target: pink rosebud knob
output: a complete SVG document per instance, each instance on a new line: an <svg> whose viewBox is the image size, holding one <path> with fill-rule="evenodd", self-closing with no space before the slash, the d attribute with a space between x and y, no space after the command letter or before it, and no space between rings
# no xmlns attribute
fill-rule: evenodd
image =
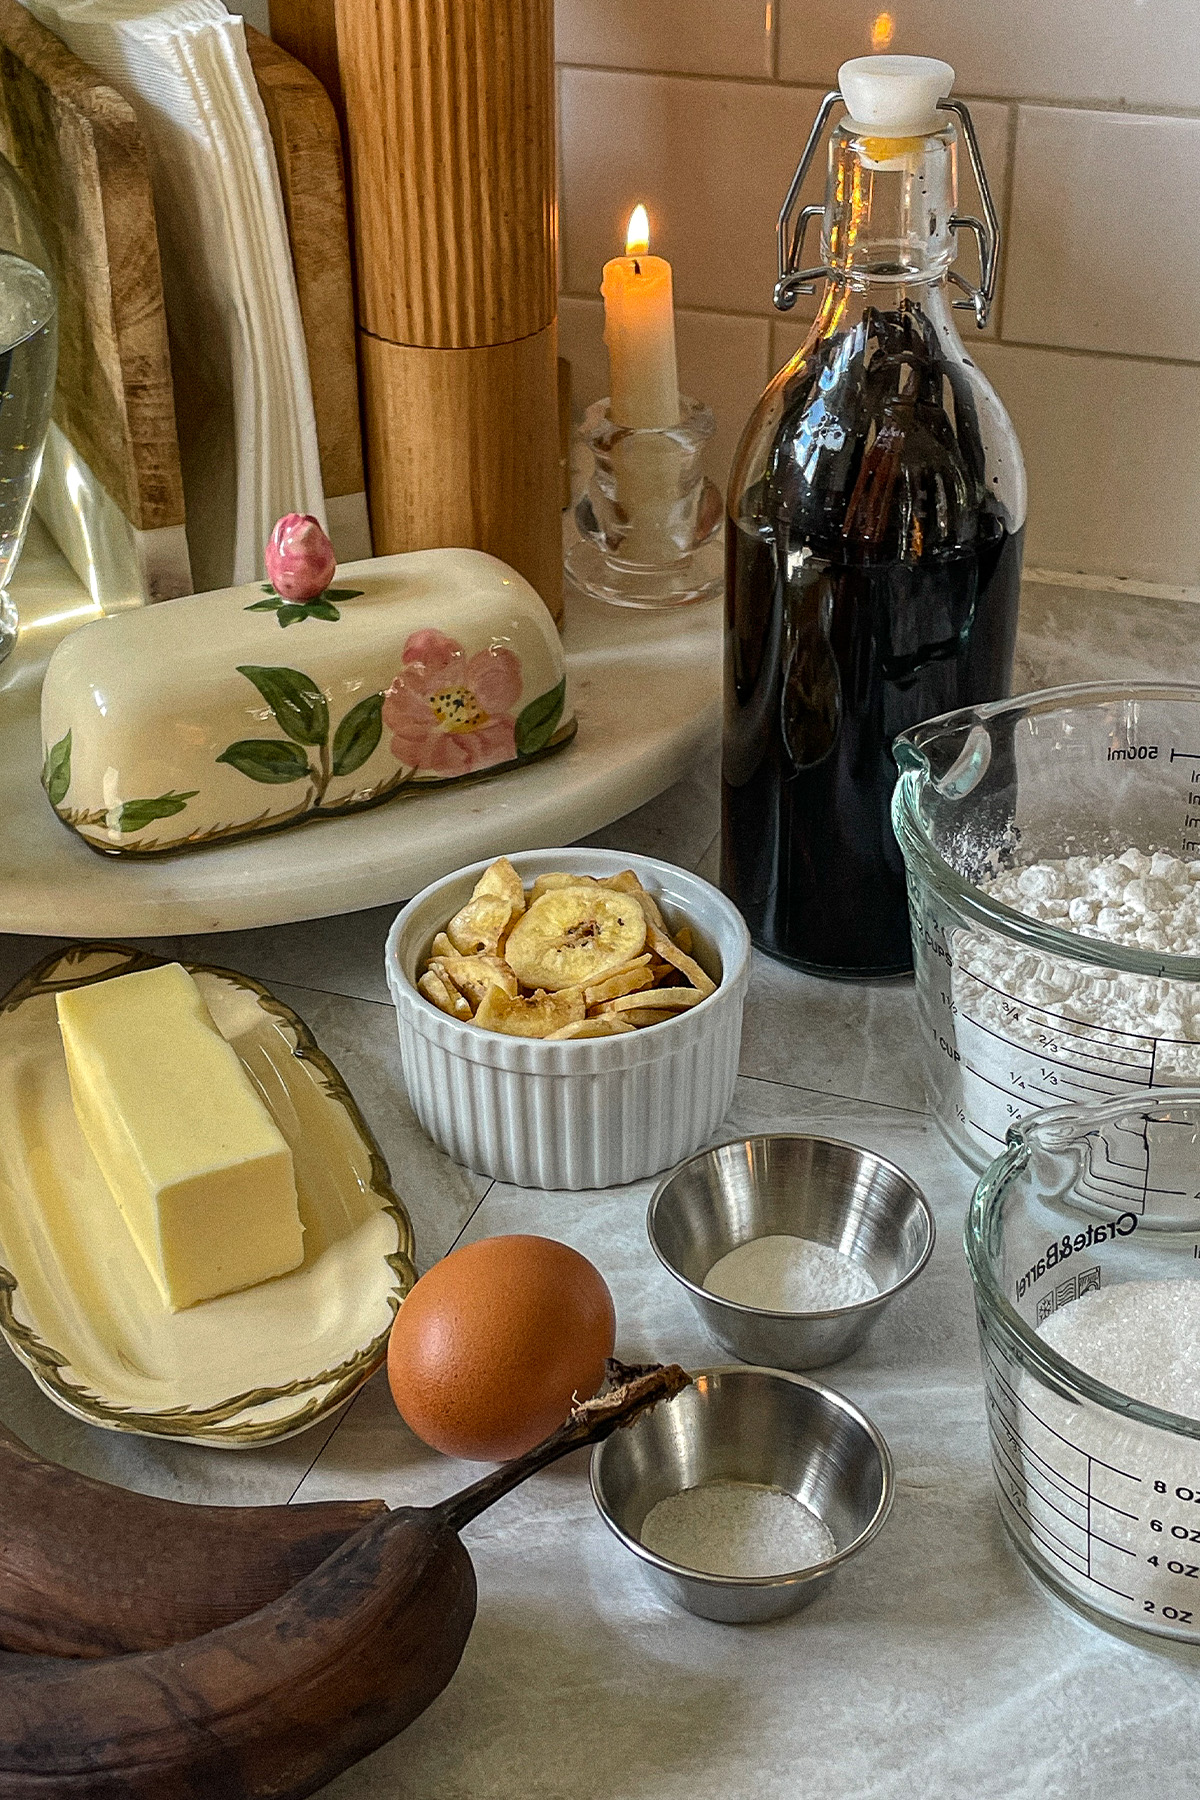
<svg viewBox="0 0 1200 1800"><path fill-rule="evenodd" d="M316 598L328 587L336 571L336 558L330 541L316 517L291 513L278 519L264 553L266 574L278 595L289 602L304 602Z"/></svg>

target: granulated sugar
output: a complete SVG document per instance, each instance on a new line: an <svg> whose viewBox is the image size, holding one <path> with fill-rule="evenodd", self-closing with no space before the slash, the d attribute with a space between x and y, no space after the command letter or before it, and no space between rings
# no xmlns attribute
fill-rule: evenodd
<svg viewBox="0 0 1200 1800"><path fill-rule="evenodd" d="M879 1289L868 1271L844 1253L798 1235L768 1235L742 1244L718 1260L704 1280L705 1290L725 1299L763 1310L798 1313L824 1311L855 1304L876 1297Z"/></svg>
<svg viewBox="0 0 1200 1800"><path fill-rule="evenodd" d="M1161 1040L1154 1065L1156 1082L1200 1080L1200 984L1113 971L1026 948L993 932L965 929L954 933L953 999L966 1015L995 1035L1001 1050L981 1055L996 1064L995 1077L1001 1089L1009 1084L1001 1045L1006 1038L1039 1053L1044 1046L1048 1014L1089 1027L1084 1037L1071 1043L1074 1056L1083 1068L1107 1069L1106 1047L1141 1055L1152 1039ZM1039 862L982 880L982 891L1028 916L1090 939L1172 954L1200 954L1200 863L1131 848L1113 856L1079 856Z"/></svg>
<svg viewBox="0 0 1200 1800"><path fill-rule="evenodd" d="M993 1461L1001 1510L1034 1555L1086 1600L1137 1625L1194 1635L1200 1620L1200 1565L1193 1545L1200 1541L1200 1443L1181 1432L1150 1428L1114 1408L1074 1400L1029 1368L1011 1361L998 1340L985 1339ZM1200 1281L1185 1279L1117 1283L1060 1306L1038 1329L1044 1342L1072 1364L1127 1397L1200 1420Z"/></svg>
<svg viewBox="0 0 1200 1800"><path fill-rule="evenodd" d="M836 1553L836 1543L827 1527L794 1496L771 1486L716 1479L665 1498L649 1511L639 1535L645 1547L680 1567L720 1576L769 1576L794 1572L825 1560Z"/></svg>
<svg viewBox="0 0 1200 1800"><path fill-rule="evenodd" d="M1040 1329L1040 1336L1066 1360L1121 1393L1162 1409L1200 1420L1200 1282L1184 1279L1129 1282L1091 1293L1056 1310Z"/></svg>

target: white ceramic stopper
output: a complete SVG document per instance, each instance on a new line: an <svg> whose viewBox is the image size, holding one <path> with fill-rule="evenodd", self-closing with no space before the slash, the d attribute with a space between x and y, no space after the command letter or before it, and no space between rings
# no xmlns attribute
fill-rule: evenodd
<svg viewBox="0 0 1200 1800"><path fill-rule="evenodd" d="M927 57L875 55L848 60L839 70L838 85L850 115L848 123L865 134L888 138L916 137L942 129L948 120L937 111L937 102L950 93L956 75L952 67L943 61Z"/></svg>

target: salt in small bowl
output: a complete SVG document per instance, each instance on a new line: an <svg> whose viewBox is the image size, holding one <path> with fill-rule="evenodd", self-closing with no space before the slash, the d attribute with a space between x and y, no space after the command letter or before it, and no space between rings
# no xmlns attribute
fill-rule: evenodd
<svg viewBox="0 0 1200 1800"><path fill-rule="evenodd" d="M828 1586L837 1570L870 1543L887 1521L894 1495L894 1470L887 1444L874 1424L845 1397L807 1377L774 1369L737 1365L694 1372L691 1386L596 1446L592 1454L590 1476L594 1501L607 1528L641 1563L648 1581L664 1598L701 1617L723 1623L753 1623L780 1617L808 1604ZM795 1498L829 1530L837 1549L831 1557L802 1568L761 1576L725 1576L689 1569L649 1549L640 1539L647 1515L663 1499L714 1480L747 1482L777 1489Z"/></svg>
<svg viewBox="0 0 1200 1800"><path fill-rule="evenodd" d="M797 1371L839 1362L857 1349L890 1302L917 1278L932 1253L936 1233L932 1213L922 1192L899 1167L854 1144L813 1135L771 1134L723 1144L691 1156L658 1184L648 1208L647 1231L653 1250L669 1273L685 1288L708 1334L724 1349L744 1362ZM715 1264L730 1251L752 1240L772 1235L794 1235L841 1252L871 1275L878 1292L869 1298L821 1311L777 1311L740 1304L708 1291L703 1284Z"/></svg>

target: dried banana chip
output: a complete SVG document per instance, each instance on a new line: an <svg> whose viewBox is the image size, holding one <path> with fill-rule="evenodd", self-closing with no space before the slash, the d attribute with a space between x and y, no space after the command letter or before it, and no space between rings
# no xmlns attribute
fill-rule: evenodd
<svg viewBox="0 0 1200 1800"><path fill-rule="evenodd" d="M501 857L491 864L479 879L474 890L474 898L483 895L496 895L510 903L512 915L517 916L524 912L526 903L524 889L519 875L507 857Z"/></svg>
<svg viewBox="0 0 1200 1800"><path fill-rule="evenodd" d="M538 992L528 998L509 996L499 987L489 987L475 1017L475 1024L504 1034L535 1038L545 1038L565 1026L584 1021L584 1007L582 997Z"/></svg>
<svg viewBox="0 0 1200 1800"><path fill-rule="evenodd" d="M455 951L465 955L481 951L490 954L495 953L512 917L511 903L499 895L485 894L473 897L447 924L446 933Z"/></svg>
<svg viewBox="0 0 1200 1800"><path fill-rule="evenodd" d="M635 1028L619 1016L607 1016L580 1020L561 1027L550 1034L550 1040L560 1040L590 1039L630 1033Z"/></svg>
<svg viewBox="0 0 1200 1800"><path fill-rule="evenodd" d="M546 873L537 877L529 891L528 902L530 906L548 892L574 887L594 887L600 885L594 878L581 875L575 875L560 871Z"/></svg>
<svg viewBox="0 0 1200 1800"><path fill-rule="evenodd" d="M670 988L656 988L630 993L603 1003L601 1013L618 1013L640 1009L650 1006L658 1010L681 1011L700 1003L705 996L693 988L674 987Z"/></svg>
<svg viewBox="0 0 1200 1800"><path fill-rule="evenodd" d="M420 992L437 1007L450 1016L466 1022L472 1018L472 1009L465 998L440 975L435 971L429 970L420 977L417 984Z"/></svg>
<svg viewBox="0 0 1200 1800"><path fill-rule="evenodd" d="M623 967L615 970L601 981L584 987L583 994L585 1003L590 1006L651 986L654 979L649 968L650 958L649 953L645 953Z"/></svg>
<svg viewBox="0 0 1200 1800"><path fill-rule="evenodd" d="M557 991L599 981L625 965L643 951L648 925L642 910L631 897L593 886L552 889L533 901L508 938L504 955L524 986Z"/></svg>
<svg viewBox="0 0 1200 1800"><path fill-rule="evenodd" d="M627 893L636 899L647 917L647 921L663 931L667 929L662 913L652 896L646 891L633 871L625 870L615 876L606 878L598 884L610 889Z"/></svg>
<svg viewBox="0 0 1200 1800"><path fill-rule="evenodd" d="M714 992L716 985L699 965L665 934L650 926L647 933L647 940L655 954L670 962L688 978L704 997Z"/></svg>
<svg viewBox="0 0 1200 1800"><path fill-rule="evenodd" d="M418 986L423 995L448 1015L504 1034L566 1041L616 1035L676 1018L715 991L715 984L692 956L694 933L686 922L672 935L657 904L631 869L601 879L557 870L538 876L527 893L511 860L501 856L481 874L470 900L435 938Z"/></svg>
<svg viewBox="0 0 1200 1800"><path fill-rule="evenodd" d="M464 957L452 951L449 955L435 959L431 966L478 1007L490 986L499 987L512 997L516 997L518 992L517 978L507 963L499 956L479 954Z"/></svg>

